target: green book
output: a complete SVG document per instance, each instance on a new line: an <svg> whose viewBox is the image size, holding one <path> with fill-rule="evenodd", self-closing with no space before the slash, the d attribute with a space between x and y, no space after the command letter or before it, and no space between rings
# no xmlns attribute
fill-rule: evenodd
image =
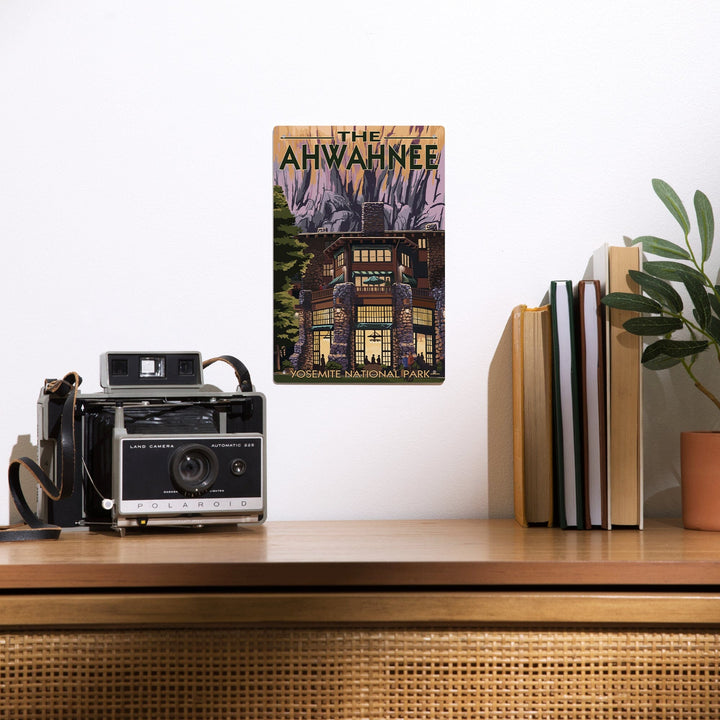
<svg viewBox="0 0 720 720"><path fill-rule="evenodd" d="M550 292L553 350L553 404L555 487L555 499L560 527L585 529L584 475L583 458L583 439L577 352L577 336L575 330L575 300L571 281L552 281Z"/></svg>

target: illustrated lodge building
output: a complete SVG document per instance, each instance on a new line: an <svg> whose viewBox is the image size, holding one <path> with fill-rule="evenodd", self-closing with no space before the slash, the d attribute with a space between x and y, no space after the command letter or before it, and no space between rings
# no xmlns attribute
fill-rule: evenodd
<svg viewBox="0 0 720 720"><path fill-rule="evenodd" d="M385 231L384 203L364 203L362 209L362 229L358 232L327 232L323 230L299 235L313 256L302 279L298 300L299 336L290 360L297 370L323 369L329 361L336 363L346 372L364 368L390 368L407 367L413 363L423 369L443 371L444 362L444 264L444 232L432 224L421 230Z"/></svg>

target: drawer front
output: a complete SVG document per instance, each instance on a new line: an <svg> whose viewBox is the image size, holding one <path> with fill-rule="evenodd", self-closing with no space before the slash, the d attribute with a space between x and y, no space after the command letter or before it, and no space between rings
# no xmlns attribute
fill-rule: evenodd
<svg viewBox="0 0 720 720"><path fill-rule="evenodd" d="M346 625L298 627L219 627L17 631L0 633L0 718L247 718L271 720L303 718L322 719L496 718L525 717L580 719L602 717L656 719L674 717L703 719L720 717L720 631L716 628L680 627L623 628L514 626L478 628L458 627Z"/></svg>

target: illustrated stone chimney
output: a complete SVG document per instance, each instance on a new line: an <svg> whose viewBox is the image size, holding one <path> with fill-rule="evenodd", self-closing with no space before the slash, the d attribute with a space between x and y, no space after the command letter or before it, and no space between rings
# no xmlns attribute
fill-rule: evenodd
<svg viewBox="0 0 720 720"><path fill-rule="evenodd" d="M385 230L384 209L384 203L380 202L365 202L362 206L362 234L368 236L384 234Z"/></svg>

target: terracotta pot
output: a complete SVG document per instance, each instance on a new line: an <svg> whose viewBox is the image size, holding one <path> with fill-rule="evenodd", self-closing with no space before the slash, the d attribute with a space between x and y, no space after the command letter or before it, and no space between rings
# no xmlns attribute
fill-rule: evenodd
<svg viewBox="0 0 720 720"><path fill-rule="evenodd" d="M683 432L681 436L681 469L682 517L684 528L691 529L720 531L720 432Z"/></svg>

